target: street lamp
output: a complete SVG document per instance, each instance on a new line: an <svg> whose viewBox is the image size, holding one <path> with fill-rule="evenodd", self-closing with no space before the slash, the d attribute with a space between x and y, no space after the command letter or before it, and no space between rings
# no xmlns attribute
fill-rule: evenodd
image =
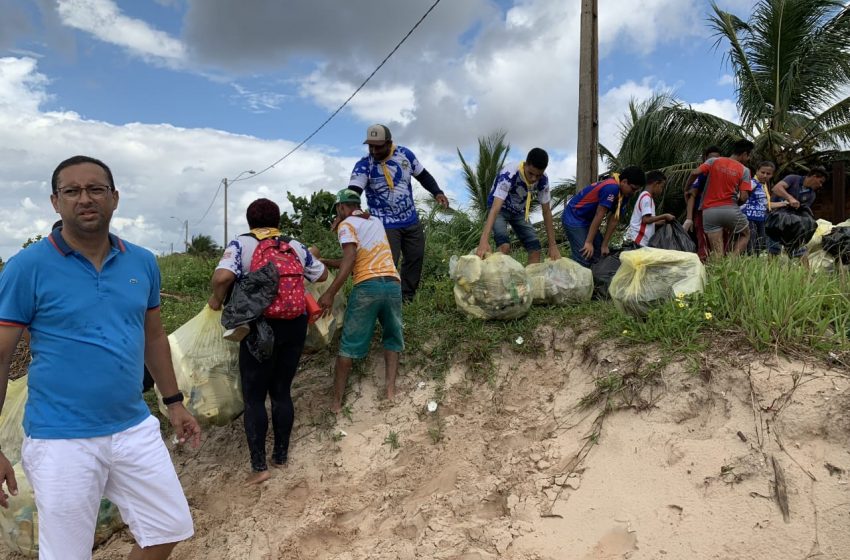
<svg viewBox="0 0 850 560"><path fill-rule="evenodd" d="M184 233L184 250L188 253L189 244L188 237L189 225L188 220L181 220L173 216L169 217L179 222L181 226L185 228Z"/></svg>
<svg viewBox="0 0 850 560"><path fill-rule="evenodd" d="M230 180L227 178L223 178L224 192L224 242L223 246L226 248L229 242L228 233L228 191L229 183L236 182L245 174L255 174L255 171L251 170L246 170L239 173L234 179Z"/></svg>

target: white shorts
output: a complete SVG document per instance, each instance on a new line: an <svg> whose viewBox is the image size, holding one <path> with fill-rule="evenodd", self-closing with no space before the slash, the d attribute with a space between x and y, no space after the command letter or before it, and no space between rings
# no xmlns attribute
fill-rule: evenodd
<svg viewBox="0 0 850 560"><path fill-rule="evenodd" d="M22 466L34 491L39 523L38 533L39 555L40 560L91 560L100 499L104 496L116 505L139 546L146 547L185 540L193 534L192 520L188 505L168 451L161 437L159 421L152 415L138 425L110 436L79 439L39 439L25 438L22 450Z"/></svg>

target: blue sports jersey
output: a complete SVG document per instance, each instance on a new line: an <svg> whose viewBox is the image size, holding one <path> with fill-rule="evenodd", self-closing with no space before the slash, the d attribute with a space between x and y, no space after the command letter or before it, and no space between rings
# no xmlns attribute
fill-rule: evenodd
<svg viewBox="0 0 850 560"><path fill-rule="evenodd" d="M562 222L564 226L583 227L588 227L592 222L597 210L600 205L612 213L620 203L620 217L626 207L627 198L620 199L620 191L618 182L613 177L590 185L585 188L569 200L562 215Z"/></svg>
<svg viewBox="0 0 850 560"><path fill-rule="evenodd" d="M383 222L385 229L398 229L418 224L418 217L414 201L411 177L420 175L424 168L413 153L403 146L395 146L387 160L382 162L368 156L360 159L354 166L349 183L363 190L366 195L369 212ZM392 180L392 186L389 185L384 170L384 165Z"/></svg>

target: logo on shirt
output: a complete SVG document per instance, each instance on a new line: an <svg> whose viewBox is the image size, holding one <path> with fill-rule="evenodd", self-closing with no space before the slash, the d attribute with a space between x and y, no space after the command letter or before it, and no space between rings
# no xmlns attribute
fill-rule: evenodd
<svg viewBox="0 0 850 560"><path fill-rule="evenodd" d="M406 171L407 171L409 167L409 163L407 160L403 160L401 163L402 168Z"/></svg>
<svg viewBox="0 0 850 560"><path fill-rule="evenodd" d="M130 278L129 283L132 284L138 284L138 280L135 278Z"/></svg>
<svg viewBox="0 0 850 560"><path fill-rule="evenodd" d="M611 194L607 196L607 201L612 202L613 202L615 197L613 196L615 195Z"/></svg>

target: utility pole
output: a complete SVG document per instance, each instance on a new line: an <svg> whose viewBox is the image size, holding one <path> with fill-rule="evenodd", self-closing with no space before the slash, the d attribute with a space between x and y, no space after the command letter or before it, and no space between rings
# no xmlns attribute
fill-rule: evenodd
<svg viewBox="0 0 850 560"><path fill-rule="evenodd" d="M598 179L598 6L598 0L582 0L581 15L578 121L576 188L580 190Z"/></svg>
<svg viewBox="0 0 850 560"><path fill-rule="evenodd" d="M188 252L189 244L189 221L188 219L184 221L184 228L185 226L184 235L184 249L187 253Z"/></svg>
<svg viewBox="0 0 850 560"><path fill-rule="evenodd" d="M227 247L229 241L228 236L228 179L224 177L223 181L224 189L224 240L223 247Z"/></svg>

